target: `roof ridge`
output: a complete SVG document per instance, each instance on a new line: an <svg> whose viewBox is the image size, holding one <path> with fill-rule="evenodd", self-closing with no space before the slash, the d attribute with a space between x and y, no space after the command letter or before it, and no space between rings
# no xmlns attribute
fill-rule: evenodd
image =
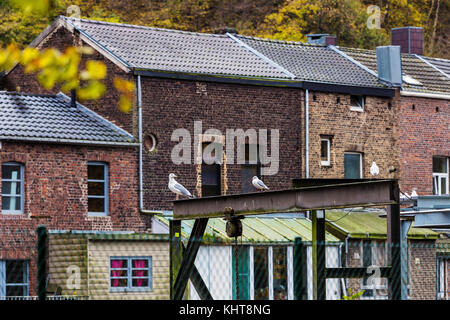
<svg viewBox="0 0 450 320"><path fill-rule="evenodd" d="M24 92L14 91L0 90L0 94L15 95L29 96L38 97L57 98L57 95L53 94L34 93Z"/></svg>
<svg viewBox="0 0 450 320"><path fill-rule="evenodd" d="M277 39L264 38L253 36L237 34L234 36L244 38L252 40L270 42L285 44L296 45L298 45L310 47L327 47L327 45L321 44L313 44L305 42Z"/></svg>
<svg viewBox="0 0 450 320"><path fill-rule="evenodd" d="M196 35L207 35L211 36L227 38L225 34L216 34L212 33L200 32L181 30L166 28L154 27L142 25L128 24L126 23L110 22L98 20L79 18L81 19L76 19L71 17L61 16L63 19L67 19L73 21L79 20L83 22L107 25L126 27L141 29L171 32L178 33Z"/></svg>

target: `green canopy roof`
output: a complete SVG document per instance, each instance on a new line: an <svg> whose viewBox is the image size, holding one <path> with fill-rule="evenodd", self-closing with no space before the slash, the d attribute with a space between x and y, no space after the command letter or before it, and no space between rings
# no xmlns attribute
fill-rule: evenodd
<svg viewBox="0 0 450 320"><path fill-rule="evenodd" d="M303 241L312 241L311 221L304 218L266 217L247 217L241 221L243 225L243 236L238 238L238 241L244 243L278 243L283 242L288 243L293 242L296 237L301 237ZM234 241L234 238L229 238L226 234L226 221L220 218L209 219L204 239L210 239L209 243L228 243ZM191 232L195 220L182 220L182 236L187 239ZM326 241L331 242L339 242L340 240L329 233L326 233ZM156 216L157 219L168 226L169 218L164 216Z"/></svg>
<svg viewBox="0 0 450 320"><path fill-rule="evenodd" d="M350 211L352 212L336 211L326 211L327 230L331 231L333 230L346 235L352 238L387 239L387 219L379 216L381 212L358 212ZM408 233L408 239L438 239L438 233L426 228L415 228L413 223Z"/></svg>

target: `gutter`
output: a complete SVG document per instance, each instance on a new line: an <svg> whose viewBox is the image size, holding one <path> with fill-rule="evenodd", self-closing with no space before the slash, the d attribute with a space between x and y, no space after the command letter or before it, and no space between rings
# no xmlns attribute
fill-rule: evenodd
<svg viewBox="0 0 450 320"><path fill-rule="evenodd" d="M103 146L128 147L136 147L140 144L136 143L116 142L101 141L81 140L62 139L56 138L49 138L29 137L7 136L0 136L0 140L14 141L31 142L37 142L41 143L45 142L50 143L57 143L77 145L81 145L100 146L105 147Z"/></svg>
<svg viewBox="0 0 450 320"><path fill-rule="evenodd" d="M142 99L141 80L141 76L137 74L137 90L138 122L138 129L139 151L139 209L140 213L148 215L162 214L160 211L151 210L147 210L144 208L143 197L144 192L143 185L143 146L142 113Z"/></svg>
<svg viewBox="0 0 450 320"><path fill-rule="evenodd" d="M444 94L426 93L418 92L404 91L400 91L400 95L403 96L415 97L428 98L437 99L450 100L450 95Z"/></svg>

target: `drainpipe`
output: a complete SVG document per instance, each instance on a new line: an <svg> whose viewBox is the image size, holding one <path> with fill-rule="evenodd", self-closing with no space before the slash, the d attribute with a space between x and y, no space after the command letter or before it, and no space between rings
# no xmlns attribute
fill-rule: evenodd
<svg viewBox="0 0 450 320"><path fill-rule="evenodd" d="M143 200L143 196L144 192L143 187L143 141L142 118L142 101L141 80L141 76L137 74L137 94L138 116L138 128L139 150L139 209L141 213L145 214L149 214L153 215L162 213L159 211L145 210Z"/></svg>
<svg viewBox="0 0 450 320"><path fill-rule="evenodd" d="M305 88L305 178L309 179L309 90Z"/></svg>

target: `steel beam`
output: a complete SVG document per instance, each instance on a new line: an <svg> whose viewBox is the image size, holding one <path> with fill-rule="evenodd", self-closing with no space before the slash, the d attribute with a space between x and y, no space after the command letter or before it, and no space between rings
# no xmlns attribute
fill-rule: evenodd
<svg viewBox="0 0 450 320"><path fill-rule="evenodd" d="M333 268L325 268L326 278L368 278L373 274L368 272L368 268L360 267L337 267ZM385 278L390 277L391 273L391 267L380 267L380 277Z"/></svg>
<svg viewBox="0 0 450 320"><path fill-rule="evenodd" d="M194 263L205 231L208 221L207 217L202 219L196 219L185 251L183 254L183 258L174 284L173 295L173 300L182 300L188 281L192 274L192 271L194 267Z"/></svg>
<svg viewBox="0 0 450 320"><path fill-rule="evenodd" d="M189 219L223 217L227 208L232 208L236 216L243 215L248 215L285 212L300 212L310 210L321 210L342 208L390 205L395 203L391 196L391 187L394 180L370 180L368 181L316 186L285 190L220 196L187 199L174 201L173 215L175 219Z"/></svg>

